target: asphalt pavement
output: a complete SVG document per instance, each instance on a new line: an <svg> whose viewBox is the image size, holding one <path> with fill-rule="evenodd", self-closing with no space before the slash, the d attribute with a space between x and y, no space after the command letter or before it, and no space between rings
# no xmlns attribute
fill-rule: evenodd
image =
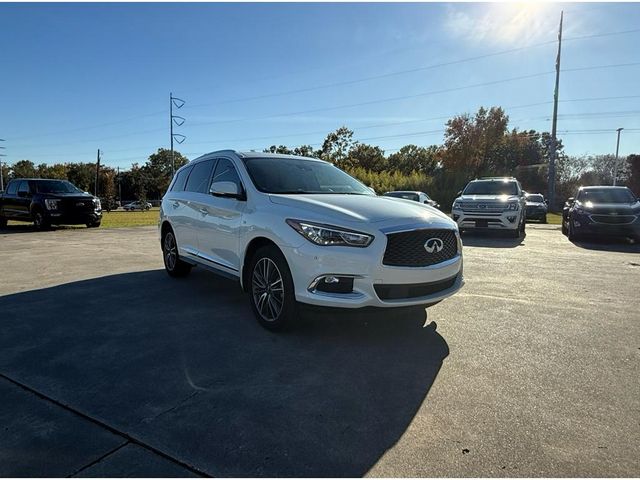
<svg viewBox="0 0 640 480"><path fill-rule="evenodd" d="M293 332L275 335L260 328L252 316L246 297L235 283L196 268L187 279L171 279L163 272L157 230L152 227L121 229L62 229L45 233L14 226L0 234L0 476L348 476L525 477L640 476L640 246L622 242L570 243L555 226L530 225L523 241L488 235L464 236L466 285L459 294L429 309L376 313L305 312Z"/></svg>

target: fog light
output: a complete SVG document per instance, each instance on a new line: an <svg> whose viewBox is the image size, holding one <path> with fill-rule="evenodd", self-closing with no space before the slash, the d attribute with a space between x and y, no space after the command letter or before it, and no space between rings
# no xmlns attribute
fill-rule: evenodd
<svg viewBox="0 0 640 480"><path fill-rule="evenodd" d="M309 290L319 292L344 294L353 292L353 285L354 281L353 277L339 276L331 276L322 277L313 282L313 283Z"/></svg>
<svg viewBox="0 0 640 480"><path fill-rule="evenodd" d="M575 220L574 221L574 226L576 227L580 227L581 225L581 223L579 221Z"/></svg>
<svg viewBox="0 0 640 480"><path fill-rule="evenodd" d="M511 216L507 217L507 219L510 223L514 223L516 219L516 217L514 216Z"/></svg>
<svg viewBox="0 0 640 480"><path fill-rule="evenodd" d="M461 215L454 214L453 216L453 220L457 222L460 216Z"/></svg>

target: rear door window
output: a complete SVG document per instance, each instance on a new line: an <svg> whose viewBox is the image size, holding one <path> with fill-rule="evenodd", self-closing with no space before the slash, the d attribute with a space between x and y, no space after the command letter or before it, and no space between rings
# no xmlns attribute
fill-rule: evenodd
<svg viewBox="0 0 640 480"><path fill-rule="evenodd" d="M207 193L207 191L214 164L214 160L205 160L194 165L189 176L186 184L185 191L203 193Z"/></svg>
<svg viewBox="0 0 640 480"><path fill-rule="evenodd" d="M24 192L28 194L30 190L29 189L29 185L28 181L21 181L18 189L18 193L20 193Z"/></svg>

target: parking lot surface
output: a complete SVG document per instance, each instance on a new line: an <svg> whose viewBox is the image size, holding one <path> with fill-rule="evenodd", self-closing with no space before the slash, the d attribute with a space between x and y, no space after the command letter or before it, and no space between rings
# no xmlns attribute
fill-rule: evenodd
<svg viewBox="0 0 640 480"><path fill-rule="evenodd" d="M246 298L235 283L196 268L187 279L170 279L163 271L156 228L37 231L19 227L0 232L0 476L366 476L640 476L640 247L621 243L571 243L553 226L530 226L523 241L482 235L464 237L466 285L458 295L428 310L376 313L306 312L295 331L277 335L261 329L253 318Z"/></svg>

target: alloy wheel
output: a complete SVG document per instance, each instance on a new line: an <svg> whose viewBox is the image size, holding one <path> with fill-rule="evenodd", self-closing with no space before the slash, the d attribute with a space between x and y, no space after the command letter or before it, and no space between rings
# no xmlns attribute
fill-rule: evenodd
<svg viewBox="0 0 640 480"><path fill-rule="evenodd" d="M175 267L177 259L177 248L174 235L170 232L165 235L164 246L164 254L165 264L168 270L173 270Z"/></svg>
<svg viewBox="0 0 640 480"><path fill-rule="evenodd" d="M269 258L263 257L254 266L252 277L252 292L254 303L258 312L263 319L268 322L272 322L278 319L282 312L284 301L284 285L281 273L273 260Z"/></svg>

